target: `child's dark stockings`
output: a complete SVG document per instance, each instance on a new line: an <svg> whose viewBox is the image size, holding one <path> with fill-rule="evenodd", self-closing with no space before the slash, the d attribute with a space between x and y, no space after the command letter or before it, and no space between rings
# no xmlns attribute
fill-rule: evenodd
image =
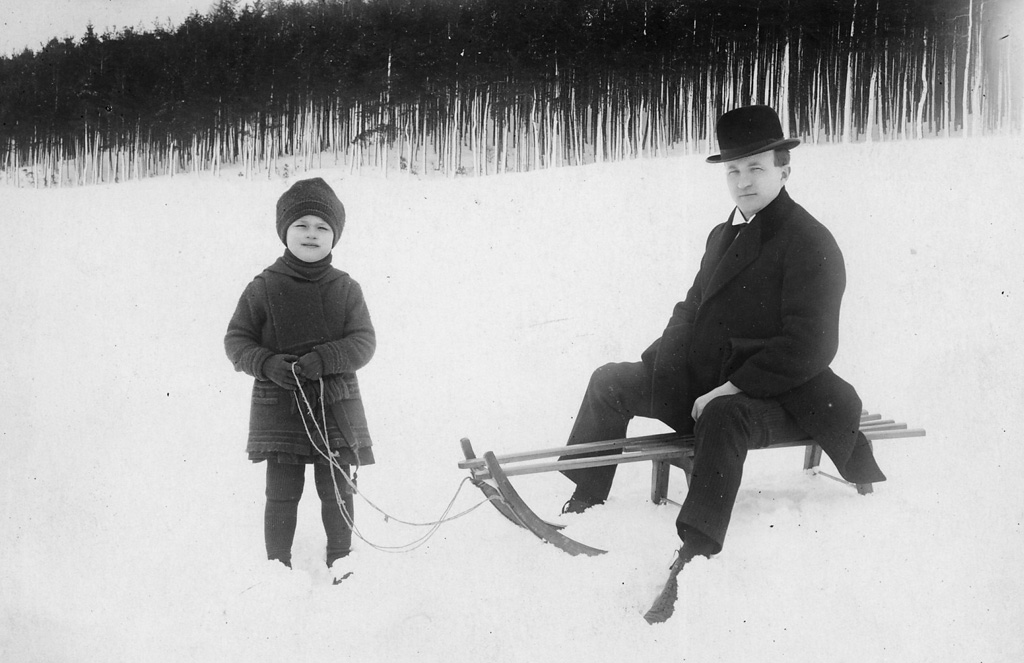
<svg viewBox="0 0 1024 663"><path fill-rule="evenodd" d="M283 463L268 458L266 482L265 537L268 560L277 560L291 567L291 550L296 527L298 504L303 491L306 465ZM321 501L321 515L327 537L326 560L328 567L337 559L347 556L351 548L351 531L340 511L335 495L330 466L322 463L314 463L314 477L318 495ZM347 483L343 477L336 475L337 483L350 518L353 517L353 497ZM348 474L349 466L342 466L342 471Z"/></svg>

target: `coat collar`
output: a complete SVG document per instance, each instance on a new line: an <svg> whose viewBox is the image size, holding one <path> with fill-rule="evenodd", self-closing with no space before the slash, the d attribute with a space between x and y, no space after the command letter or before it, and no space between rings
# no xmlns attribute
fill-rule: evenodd
<svg viewBox="0 0 1024 663"><path fill-rule="evenodd" d="M284 254L264 271L285 275L301 281L312 282L328 283L341 277L344 273L331 266L332 256L330 254L321 260L314 263L305 263L295 256L287 248Z"/></svg>
<svg viewBox="0 0 1024 663"><path fill-rule="evenodd" d="M716 235L709 244L708 251L712 255L720 257L712 273L703 297L705 301L715 295L744 269L758 258L763 244L777 232L779 225L788 213L793 204L784 187L775 199L755 215L753 219L733 243L732 234L726 232L734 217L730 216L730 220L716 228ZM725 242L732 242L728 247ZM733 215L739 212L734 210Z"/></svg>

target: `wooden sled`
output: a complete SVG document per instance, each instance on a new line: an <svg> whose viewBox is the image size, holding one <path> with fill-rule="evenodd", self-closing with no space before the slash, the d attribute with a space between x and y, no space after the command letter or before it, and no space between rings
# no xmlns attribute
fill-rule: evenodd
<svg viewBox="0 0 1024 663"><path fill-rule="evenodd" d="M572 470L643 461L652 461L651 499L656 505L666 501L670 469L674 465L683 470L689 483L694 441L693 436L674 433L660 434L527 451L498 456L491 452L485 453L481 459L476 456L469 439L463 437L461 444L465 459L457 464L460 468L469 470L471 479L500 513L513 523L530 531L543 540L573 555L600 555L606 551L583 544L562 534L563 526L545 521L533 512L511 484L509 477L547 472ZM860 429L869 441L925 436L925 430L908 428L907 424L864 412L861 418ZM810 438L762 447L771 449L805 446L804 469L855 487L860 494L872 493L872 484L853 484L818 470L822 451ZM612 455L580 458L576 456L609 451Z"/></svg>

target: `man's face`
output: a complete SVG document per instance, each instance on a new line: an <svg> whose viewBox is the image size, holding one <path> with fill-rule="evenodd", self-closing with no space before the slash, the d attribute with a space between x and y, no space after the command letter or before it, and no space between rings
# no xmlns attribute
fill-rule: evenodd
<svg viewBox="0 0 1024 663"><path fill-rule="evenodd" d="M779 167L774 164L774 153L769 151L724 163L730 196L747 220L775 199L785 184L790 173L790 165Z"/></svg>

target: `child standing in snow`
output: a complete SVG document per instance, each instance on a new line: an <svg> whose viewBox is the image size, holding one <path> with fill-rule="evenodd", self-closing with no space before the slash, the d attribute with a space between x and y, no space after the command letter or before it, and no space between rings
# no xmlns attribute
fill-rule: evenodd
<svg viewBox="0 0 1024 663"><path fill-rule="evenodd" d="M367 364L375 351L375 334L360 286L346 273L331 266L332 250L337 244L345 224L345 208L329 185L320 178L297 181L276 203L276 232L286 247L284 255L252 280L241 296L225 336L225 351L237 370L254 377L247 451L252 462L266 461L266 502L264 526L267 556L290 567L298 505L303 489L306 466L312 464L327 542L326 562L337 582L349 572L343 560L351 550L352 491L348 480L350 468L373 463L371 441L355 372ZM344 510L336 498L335 485L341 493Z"/></svg>

